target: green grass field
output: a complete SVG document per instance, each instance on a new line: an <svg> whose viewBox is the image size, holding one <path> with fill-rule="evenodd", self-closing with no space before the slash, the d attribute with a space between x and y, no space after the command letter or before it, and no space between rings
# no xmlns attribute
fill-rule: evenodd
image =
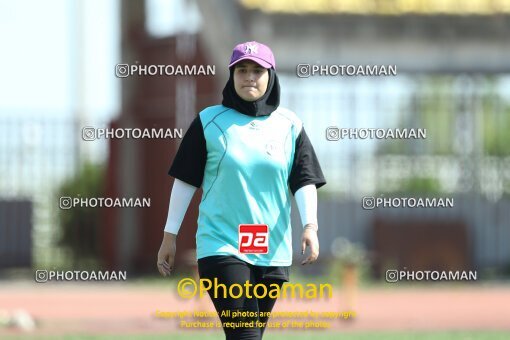
<svg viewBox="0 0 510 340"><path fill-rule="evenodd" d="M451 332L365 332L347 333L310 331L312 332L278 332L268 333L264 336L264 340L303 340L307 339L320 340L375 340L405 340L409 339L416 340L506 340L510 339L510 332L486 331L477 331L469 332L465 331ZM172 339L179 340L201 339L214 340L223 340L225 336L220 332L183 332L175 333L151 335L123 335L117 334L113 335L78 335L56 336L37 336L38 339L84 340L107 340L121 337L124 340ZM25 335L27 336L3 336L2 339L33 339L33 336Z"/></svg>

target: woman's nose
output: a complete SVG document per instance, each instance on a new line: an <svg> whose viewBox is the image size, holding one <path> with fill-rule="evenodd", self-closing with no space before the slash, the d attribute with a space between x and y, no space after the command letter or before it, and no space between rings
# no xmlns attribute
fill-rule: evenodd
<svg viewBox="0 0 510 340"><path fill-rule="evenodd" d="M247 79L251 81L254 81L256 76L255 77L255 73L253 72L249 72L247 76Z"/></svg>

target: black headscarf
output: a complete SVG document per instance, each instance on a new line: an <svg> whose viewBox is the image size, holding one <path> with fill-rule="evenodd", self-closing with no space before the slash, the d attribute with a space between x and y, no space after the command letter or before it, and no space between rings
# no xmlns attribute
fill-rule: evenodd
<svg viewBox="0 0 510 340"><path fill-rule="evenodd" d="M252 116L265 116L269 115L278 108L280 100L280 88L278 78L273 68L268 68L269 76L268 86L264 95L256 101L246 101L239 96L235 90L233 77L235 66L230 68L230 76L223 90L223 98L222 105L236 110L244 114Z"/></svg>

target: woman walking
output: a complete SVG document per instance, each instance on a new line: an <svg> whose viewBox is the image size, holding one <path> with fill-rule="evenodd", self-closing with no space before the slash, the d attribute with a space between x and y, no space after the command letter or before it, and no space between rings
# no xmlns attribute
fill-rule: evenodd
<svg viewBox="0 0 510 340"><path fill-rule="evenodd" d="M176 238L185 213L196 189L202 187L203 193L199 207L198 228L196 236L198 267L200 278L215 281L228 287L234 284L264 285L268 290L289 280L289 268L292 262L292 246L290 217L291 197L295 197L303 226L301 241L302 255L310 248L301 264L313 263L319 255L317 212L317 189L326 183L314 150L300 121L294 113L279 106L280 90L273 53L266 45L253 41L236 45L229 64L230 76L224 89L222 104L205 108L192 122L182 141L169 172L175 179L171 195L167 222L157 261L158 270L164 277L172 273L176 248ZM209 294L221 320L227 339L261 339L276 298L268 296L257 298L246 292L239 298L216 296L209 290ZM230 327L235 324L244 326Z"/></svg>

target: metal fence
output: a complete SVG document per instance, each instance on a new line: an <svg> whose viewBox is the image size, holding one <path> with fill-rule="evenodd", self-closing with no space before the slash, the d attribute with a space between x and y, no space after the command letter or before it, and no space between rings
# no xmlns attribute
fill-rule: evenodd
<svg viewBox="0 0 510 340"><path fill-rule="evenodd" d="M471 264L479 269L508 268L510 264L510 199L510 150L507 146L510 141L510 90L508 76L404 76L397 79L344 79L332 78L304 80L291 75L282 78L283 105L289 107L301 117L318 155L328 182L327 186L319 191L319 221L322 229L320 236L322 254L331 256L334 252L335 239L342 237L357 243L374 256L374 230L377 220L394 221L408 221L411 229L413 222L426 221L431 226L455 221L466 225ZM363 210L361 201L363 196L386 197L423 197L432 196L453 197L455 201L454 209L395 209ZM331 126L346 129L381 128L426 128L426 139L352 139L326 140L326 130ZM294 209L294 222L299 225L297 214ZM294 232L294 237L299 239L299 230ZM300 255L296 246L295 255Z"/></svg>
<svg viewBox="0 0 510 340"><path fill-rule="evenodd" d="M504 266L510 263L508 241L510 237L509 195L510 187L510 102L510 82L506 76L403 76L396 79L311 79L306 82L293 76L282 75L281 80L283 93L282 105L295 111L302 120L316 150L329 184L320 192L319 213L322 247L327 255L334 239L341 236L360 243L368 249L372 246L371 229L374 213L361 210L361 197L368 195L447 195L456 197L455 209L442 213L434 210L398 209L377 212L378 216L399 218L409 216L434 220L457 218L467 223L472 253L476 266ZM22 118L5 113L0 115L0 199L6 201L25 200L32 203L32 264L37 265L58 265L67 259L66 251L56 246L59 235L56 215L58 211L58 189L62 182L76 173L83 156L80 125L72 118L46 118L43 112L36 116ZM427 138L420 140L382 140L354 139L326 140L325 133L329 126L349 128L427 128ZM88 151L96 159L105 160L106 143L97 142L95 149ZM7 228L0 224L0 237L6 241ZM13 226L25 216L13 216ZM298 237L294 239L297 253ZM6 255L4 247L0 252Z"/></svg>
<svg viewBox="0 0 510 340"><path fill-rule="evenodd" d="M435 191L450 193L479 193L494 201L509 193L510 189L510 150L507 146L510 141L510 76L402 76L392 79L346 79L328 78L303 80L290 75L282 77L282 104L290 108L300 116L317 152L329 181L328 190L336 192L341 196L354 197L368 193L394 191L401 190L411 179L428 180ZM426 139L341 139L337 141L326 141L326 129L332 126L343 128L389 128L426 129Z"/></svg>
<svg viewBox="0 0 510 340"><path fill-rule="evenodd" d="M23 266L57 266L65 263L67 256L65 250L57 246L60 235L57 216L59 209L58 191L61 184L76 173L82 160L81 142L81 126L75 118L56 118L54 113L41 112L36 115L13 115L4 112L0 113L0 198L3 208L1 212L0 236L1 240L0 255L7 259L2 267L11 267L15 264L22 264L17 257L21 254L31 254L30 262L23 262ZM18 209L10 210L13 205L20 200L24 201L32 208L30 212ZM97 157L104 158L104 145L96 149ZM17 249L15 253L8 249L14 244L32 249ZM4 214L8 208L10 214Z"/></svg>

